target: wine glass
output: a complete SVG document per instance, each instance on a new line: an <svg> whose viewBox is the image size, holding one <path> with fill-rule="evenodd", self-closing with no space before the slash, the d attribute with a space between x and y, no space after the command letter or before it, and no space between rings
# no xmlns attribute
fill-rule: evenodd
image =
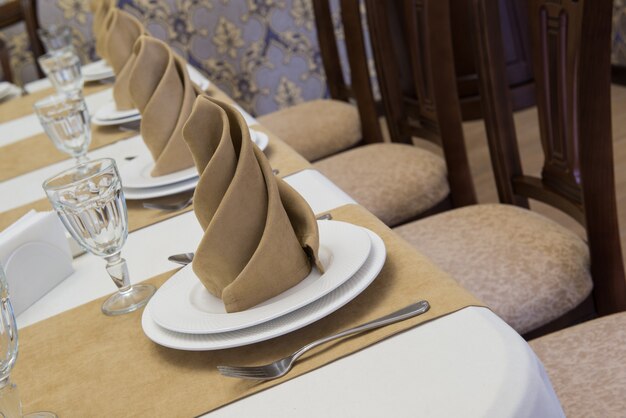
<svg viewBox="0 0 626 418"><path fill-rule="evenodd" d="M59 50L51 51L39 57L38 62L43 71L58 92L69 92L82 89L84 82L81 67L81 63L79 58L72 47L67 47Z"/></svg>
<svg viewBox="0 0 626 418"><path fill-rule="evenodd" d="M72 36L71 27L64 25L57 25L53 24L45 28L41 28L37 29L38 35L44 45L47 52L57 51L72 46Z"/></svg>
<svg viewBox="0 0 626 418"><path fill-rule="evenodd" d="M91 140L90 115L85 101L80 91L74 91L67 93L58 93L38 101L34 105L34 109L44 130L54 144L56 148L63 152L70 154L80 164L88 160L86 156Z"/></svg>
<svg viewBox="0 0 626 418"><path fill-rule="evenodd" d="M16 322L11 302L9 297L8 286L2 267L0 265L0 416L7 417L25 417L34 418L39 417L56 418L57 416L50 412L38 412L25 415L22 415L22 407L17 387L15 384L10 381L10 373L16 363L18 351L18 335Z"/></svg>
<svg viewBox="0 0 626 418"><path fill-rule="evenodd" d="M109 297L102 306L103 313L107 315L118 315L134 311L147 303L156 290L154 286L144 284L131 286L126 262L121 256L121 250L126 240L128 233L127 208L117 167L114 160L105 158L84 163L64 171L45 181L43 187L53 207L72 236L85 250L106 260L106 270L118 288L118 292Z"/></svg>

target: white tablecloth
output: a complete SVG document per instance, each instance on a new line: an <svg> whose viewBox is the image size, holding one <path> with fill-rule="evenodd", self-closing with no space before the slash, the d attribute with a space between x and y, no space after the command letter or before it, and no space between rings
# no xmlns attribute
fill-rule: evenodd
<svg viewBox="0 0 626 418"><path fill-rule="evenodd" d="M497 316L486 308L468 308L419 326L310 373L212 412L210 417L405 417L564 417L559 403L541 364L526 342ZM166 258L172 254L194 250L202 233L192 211L130 234L122 255L128 260L132 281L136 282L175 268ZM19 326L23 327L112 292L116 290L104 268L104 261L88 254L74 260L76 272L17 318ZM306 170L285 179L309 201L316 214L354 201L316 170ZM43 197L40 184L43 179L71 163L67 161L0 183L0 210L6 210ZM92 158L101 155L115 156L120 161L138 145L138 138L134 138L91 152ZM0 135L17 140L15 121L0 125ZM31 118L26 116L18 125L18 132ZM205 396L212 396L209 388Z"/></svg>

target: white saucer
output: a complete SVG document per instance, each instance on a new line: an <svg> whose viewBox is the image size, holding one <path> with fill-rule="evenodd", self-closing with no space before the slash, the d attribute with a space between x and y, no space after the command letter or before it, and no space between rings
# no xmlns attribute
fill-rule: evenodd
<svg viewBox="0 0 626 418"><path fill-rule="evenodd" d="M371 231L366 230L372 242L371 252L367 260L355 275L342 285L325 296L295 311L259 325L230 332L214 334L191 334L179 333L162 328L152 320L151 303L146 306L142 318L142 327L145 333L152 341L163 346L175 349L194 351L204 351L231 348L252 344L280 336L304 327L332 313L352 300L367 288L377 276L385 263L386 253L384 243L380 237Z"/></svg>
<svg viewBox="0 0 626 418"><path fill-rule="evenodd" d="M99 60L82 66L81 70L83 77L86 82L97 81L113 77L115 75L113 69L103 60Z"/></svg>
<svg viewBox="0 0 626 418"><path fill-rule="evenodd" d="M130 189L141 189L152 188L171 185L189 180L198 177L198 172L195 166L172 173L161 176L154 177L150 174L153 169L155 164L150 154L147 150L127 163L119 166L119 170L123 186Z"/></svg>
<svg viewBox="0 0 626 418"><path fill-rule="evenodd" d="M115 125L136 121L141 119L141 115L137 109L133 109L121 111L116 109L115 101L111 101L102 106L96 111L91 120L96 125L106 126Z"/></svg>
<svg viewBox="0 0 626 418"><path fill-rule="evenodd" d="M11 83L7 82L0 82L0 101L18 96L21 94L21 89L17 86Z"/></svg>
<svg viewBox="0 0 626 418"><path fill-rule="evenodd" d="M153 320L162 327L177 332L197 334L219 333L232 331L257 325L279 317L302 307L326 295L351 278L367 259L371 248L371 241L363 228L345 222L329 221L318 221L320 242L320 257L326 273L322 274L315 268L301 282L277 296L249 309L239 312L227 313L222 300L208 292L194 273L190 265L182 269L169 279L157 292L150 301Z"/></svg>
<svg viewBox="0 0 626 418"><path fill-rule="evenodd" d="M128 200L142 200L173 195L176 194L195 189L199 179L200 178L196 177L191 179L170 185L157 187L139 189L124 187L123 189L125 198Z"/></svg>

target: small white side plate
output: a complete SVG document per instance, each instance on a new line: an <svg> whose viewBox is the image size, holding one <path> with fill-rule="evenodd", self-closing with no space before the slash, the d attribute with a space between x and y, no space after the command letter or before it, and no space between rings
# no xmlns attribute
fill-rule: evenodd
<svg viewBox="0 0 626 418"><path fill-rule="evenodd" d="M145 151L129 162L119 166L119 169L125 189L145 189L172 185L198 177L198 173L195 166L162 176L154 177L151 174L155 164L146 146ZM268 136L264 133L259 131L251 130L251 136L253 140L261 150L265 149L269 142Z"/></svg>
<svg viewBox="0 0 626 418"><path fill-rule="evenodd" d="M99 60L82 66L81 70L83 77L86 82L97 81L113 77L115 75L113 69L103 60Z"/></svg>
<svg viewBox="0 0 626 418"><path fill-rule="evenodd" d="M199 179L200 178L196 177L195 178L170 185L150 188L136 189L124 187L124 195L127 200L142 200L168 196L195 189Z"/></svg>
<svg viewBox="0 0 626 418"><path fill-rule="evenodd" d="M138 109L133 109L121 111L116 109L115 102L111 101L100 107L92 117L92 122L97 125L105 126L122 124L142 119Z"/></svg>

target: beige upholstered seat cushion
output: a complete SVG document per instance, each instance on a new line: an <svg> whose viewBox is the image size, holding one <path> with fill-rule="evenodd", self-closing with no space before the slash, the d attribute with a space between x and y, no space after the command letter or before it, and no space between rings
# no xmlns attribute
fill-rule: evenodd
<svg viewBox="0 0 626 418"><path fill-rule="evenodd" d="M314 167L325 175L362 205L388 225L393 226L412 219L443 200L449 193L445 160L431 152L410 145L382 143L362 146L314 163Z"/></svg>
<svg viewBox="0 0 626 418"><path fill-rule="evenodd" d="M268 114L258 118L259 122L288 144L309 161L314 161L337 153L356 145L361 139L361 129L359 115L355 106L342 101L321 99L307 102Z"/></svg>
<svg viewBox="0 0 626 418"><path fill-rule="evenodd" d="M529 343L544 365L567 417L606 418L626 416L626 313L620 313L598 319L533 340Z"/></svg>
<svg viewBox="0 0 626 418"><path fill-rule="evenodd" d="M395 231L446 271L464 287L481 299L497 314L521 334L537 328L564 314L582 302L591 293L592 283L589 269L590 263L588 247L578 236L551 220L525 209L507 205L492 204L488 205L476 205L450 211L399 227Z"/></svg>

